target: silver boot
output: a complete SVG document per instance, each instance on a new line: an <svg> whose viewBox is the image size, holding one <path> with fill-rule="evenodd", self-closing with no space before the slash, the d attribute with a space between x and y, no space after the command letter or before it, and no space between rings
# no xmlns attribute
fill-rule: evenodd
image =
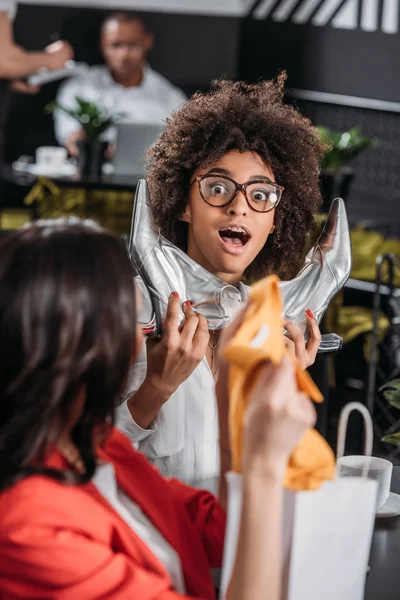
<svg viewBox="0 0 400 600"><path fill-rule="evenodd" d="M147 182L142 179L138 183L135 199L129 243L129 253L138 274L137 283L142 291L142 306L138 318L146 335L161 335L169 296L174 291L178 292L182 301L190 300L196 312L205 316L211 330L222 329L247 297L247 288L241 284L237 287L228 284L211 274L156 231L152 221ZM342 288L350 273L351 265L351 254L349 230L343 200L334 200L324 229L317 243L308 254L305 263L298 276L290 282L281 282L286 318L294 322L306 333L305 310L310 307L319 323L332 297ZM332 334L323 337L320 350L325 351L337 350L341 345L341 338Z"/></svg>
<svg viewBox="0 0 400 600"><path fill-rule="evenodd" d="M178 292L182 302L190 300L196 312L205 316L211 330L221 329L248 296L245 286L236 287L225 283L211 274L156 231L152 221L147 182L143 178L138 184L136 192L129 243L129 253L139 276L137 282L142 291L143 306L138 317L145 333L149 335L162 333L162 326L170 294L174 291ZM183 320L183 311L180 316Z"/></svg>
<svg viewBox="0 0 400 600"><path fill-rule="evenodd" d="M280 282L283 297L285 318L295 323L307 338L307 325L305 315L306 309L311 309L318 323L320 323L333 297L342 289L350 275L352 263L351 256L351 241L344 201L338 197L332 203L328 217L323 230L317 242L308 253L303 266L298 275L290 281ZM335 334L328 334L323 336L320 347L320 352L328 352L340 349L343 340Z"/></svg>

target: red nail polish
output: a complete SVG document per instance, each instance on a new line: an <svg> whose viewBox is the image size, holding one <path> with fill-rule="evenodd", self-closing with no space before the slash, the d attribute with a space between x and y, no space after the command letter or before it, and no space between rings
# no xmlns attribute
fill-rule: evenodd
<svg viewBox="0 0 400 600"><path fill-rule="evenodd" d="M309 309L308 310L307 308L306 313L310 318L315 318L313 312Z"/></svg>
<svg viewBox="0 0 400 600"><path fill-rule="evenodd" d="M186 301L184 304L189 307L193 306L192 305L192 302L190 301Z"/></svg>
<svg viewBox="0 0 400 600"><path fill-rule="evenodd" d="M173 298L178 298L179 296L178 292L174 291L171 293L171 296L175 297Z"/></svg>

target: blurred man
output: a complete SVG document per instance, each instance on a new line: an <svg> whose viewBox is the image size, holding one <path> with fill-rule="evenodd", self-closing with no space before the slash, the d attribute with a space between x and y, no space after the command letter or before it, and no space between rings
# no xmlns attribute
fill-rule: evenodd
<svg viewBox="0 0 400 600"><path fill-rule="evenodd" d="M58 103L65 108L72 109L76 107L76 97L79 96L85 100L95 102L109 114L123 114L123 119L130 122L151 123L160 123L184 102L186 98L182 92L149 66L146 62L147 56L153 45L153 36L147 29L141 17L131 12L120 12L109 15L104 21L101 30L100 46L106 65L92 67L88 75L71 79L62 85L57 97ZM77 121L59 110L55 114L55 128L56 136L60 144L66 146L71 155L78 155L77 143L84 135ZM112 143L115 139L115 132L111 129L102 136Z"/></svg>

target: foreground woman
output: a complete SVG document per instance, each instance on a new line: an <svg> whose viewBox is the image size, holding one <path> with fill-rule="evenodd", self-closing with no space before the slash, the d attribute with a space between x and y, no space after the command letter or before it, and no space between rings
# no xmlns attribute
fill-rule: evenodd
<svg viewBox="0 0 400 600"><path fill-rule="evenodd" d="M130 363L141 349L142 339L137 324L132 268L121 240L89 224L62 221L40 222L10 236L0 247L0 549L0 597L4 600L19 598L69 600L102 598L128 600L166 600L198 598L209 600L215 598L209 569L221 566L225 518L224 509L210 493L192 489L176 481L163 479L141 454L134 451L128 439L112 428L116 400L124 384ZM228 600L277 600L280 596L280 526L282 507L282 480L289 454L316 418L310 401L297 391L292 368L287 362L277 369L267 365L252 398L247 422L244 464L244 499L239 547ZM222 365L218 401L226 405L226 365ZM227 341L237 326L236 321L226 333Z"/></svg>

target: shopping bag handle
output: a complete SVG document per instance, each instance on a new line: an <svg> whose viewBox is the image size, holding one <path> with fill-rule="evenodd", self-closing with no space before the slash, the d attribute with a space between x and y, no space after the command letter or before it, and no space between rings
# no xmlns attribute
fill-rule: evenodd
<svg viewBox="0 0 400 600"><path fill-rule="evenodd" d="M365 435L364 452L364 456L371 456L373 448L373 425L371 415L366 406L358 402L349 402L342 410L340 414L338 426L337 451L337 459L342 458L345 452L345 445L347 434L347 430L349 415L355 410L361 413L363 418Z"/></svg>

